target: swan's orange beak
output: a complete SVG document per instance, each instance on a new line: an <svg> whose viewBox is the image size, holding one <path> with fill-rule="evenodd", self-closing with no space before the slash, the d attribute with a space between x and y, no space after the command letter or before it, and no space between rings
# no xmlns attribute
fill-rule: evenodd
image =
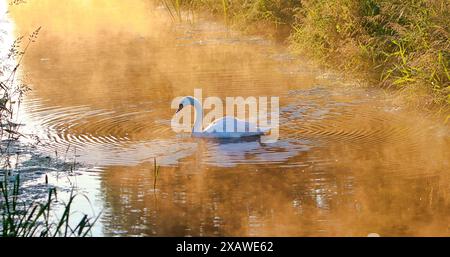
<svg viewBox="0 0 450 257"><path fill-rule="evenodd" d="M177 111L175 112L178 113L181 109L182 111L183 105L183 104L179 104L179 107Z"/></svg>

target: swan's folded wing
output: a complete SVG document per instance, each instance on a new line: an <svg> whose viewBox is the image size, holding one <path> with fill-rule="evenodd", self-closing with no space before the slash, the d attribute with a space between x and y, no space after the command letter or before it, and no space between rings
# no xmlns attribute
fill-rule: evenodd
<svg viewBox="0 0 450 257"><path fill-rule="evenodd" d="M234 118L235 117L226 116L211 123L204 131L206 133L261 133L269 132L270 128L258 128L256 124L252 123L242 120Z"/></svg>

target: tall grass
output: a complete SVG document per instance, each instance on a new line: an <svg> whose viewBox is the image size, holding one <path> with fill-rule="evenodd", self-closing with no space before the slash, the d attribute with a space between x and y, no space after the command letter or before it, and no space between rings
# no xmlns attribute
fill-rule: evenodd
<svg viewBox="0 0 450 257"><path fill-rule="evenodd" d="M226 23L228 23L228 9L231 1L227 0L218 0L214 1L204 0L160 0L162 4L168 12L173 20L178 19L178 21L182 21L182 11L184 10L191 11L196 10L202 8L206 5L209 8L213 8L216 12L217 5L219 2L219 10L224 18Z"/></svg>
<svg viewBox="0 0 450 257"><path fill-rule="evenodd" d="M159 176L159 174L160 166L157 165L156 158L154 158L153 176L154 177L153 184L153 188L155 192L156 190L157 180Z"/></svg>
<svg viewBox="0 0 450 257"><path fill-rule="evenodd" d="M449 38L450 28L450 4L447 0L328 0L224 0L180 0L180 6L198 10L208 11L216 15L222 15L230 24L243 28L256 27L263 30L268 27L260 24L288 28L287 40L294 52L311 57L323 65L347 72L353 76L362 78L380 86L426 93L425 102L432 104L450 104L450 43Z"/></svg>
<svg viewBox="0 0 450 257"><path fill-rule="evenodd" d="M60 236L69 237L73 236L82 237L89 235L94 224L100 216L90 217L85 214L75 225L71 224L71 207L77 195L72 191L67 203L64 206L62 215L57 215L53 213L54 206L57 202L57 192L55 188L49 189L47 200L42 203L27 203L19 200L21 196L20 187L20 176L16 175L12 186L9 185L7 176L4 176L4 180L0 184L1 197L0 204L1 219L0 234L1 237L55 237Z"/></svg>
<svg viewBox="0 0 450 257"><path fill-rule="evenodd" d="M439 104L450 103L450 78L448 70L450 66L450 46L449 35L450 11L448 1L444 0L406 0L402 1L374 0L355 1L343 0L331 1L305 1L304 9L298 14L290 40L294 49L302 53L306 53L320 60L328 65L340 68L347 71L355 71L371 77L373 81L382 86L403 89L425 89L431 97L431 101Z"/></svg>
<svg viewBox="0 0 450 257"><path fill-rule="evenodd" d="M161 0L162 3L172 18L173 19L175 20L177 17L180 22L181 20L181 6L180 1L182 0Z"/></svg>

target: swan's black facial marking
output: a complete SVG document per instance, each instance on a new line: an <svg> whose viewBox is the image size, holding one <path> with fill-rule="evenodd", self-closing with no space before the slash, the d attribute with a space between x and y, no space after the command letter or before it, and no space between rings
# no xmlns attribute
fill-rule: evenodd
<svg viewBox="0 0 450 257"><path fill-rule="evenodd" d="M179 106L178 110L175 112L177 113L181 110L182 110L184 106L182 106L184 105L180 103Z"/></svg>

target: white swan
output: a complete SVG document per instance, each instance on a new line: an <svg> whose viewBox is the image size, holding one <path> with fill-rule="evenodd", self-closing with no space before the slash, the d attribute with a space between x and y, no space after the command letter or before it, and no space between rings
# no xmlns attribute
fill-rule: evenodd
<svg viewBox="0 0 450 257"><path fill-rule="evenodd" d="M189 105L193 105L195 110L195 120L194 125L192 131L192 135L196 137L219 138L231 138L254 137L260 136L265 134L269 132L270 128L257 127L256 124L241 120L228 116L218 119L214 121L203 130L202 129L202 124L203 110L201 104L195 97L187 96L182 99L176 112L177 113L185 107Z"/></svg>

